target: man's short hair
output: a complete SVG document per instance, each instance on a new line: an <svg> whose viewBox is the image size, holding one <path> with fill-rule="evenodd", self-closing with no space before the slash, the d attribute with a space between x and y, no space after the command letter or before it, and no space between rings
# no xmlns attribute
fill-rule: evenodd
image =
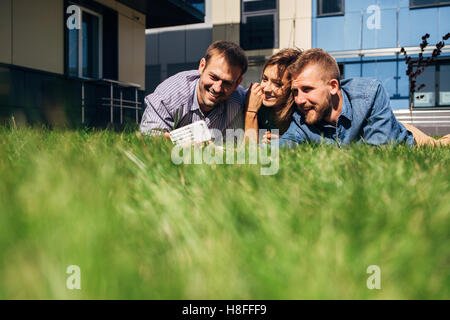
<svg viewBox="0 0 450 320"><path fill-rule="evenodd" d="M228 63L233 66L239 67L242 71L241 76L247 71L248 65L248 60L246 55L242 48L236 44L232 42L223 40L219 40L212 43L208 48L205 55L206 65L207 65L212 56L216 54L223 55Z"/></svg>
<svg viewBox="0 0 450 320"><path fill-rule="evenodd" d="M315 48L304 51L299 57L288 69L288 71L291 77L299 74L308 66L312 64L319 65L323 70L322 74L322 78L326 81L333 79L340 80L340 72L339 67L335 59L328 53L322 49L318 48Z"/></svg>

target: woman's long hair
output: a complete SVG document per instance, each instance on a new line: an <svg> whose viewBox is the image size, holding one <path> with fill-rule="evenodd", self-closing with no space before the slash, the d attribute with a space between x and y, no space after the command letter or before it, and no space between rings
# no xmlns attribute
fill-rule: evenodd
<svg viewBox="0 0 450 320"><path fill-rule="evenodd" d="M275 123L279 129L280 135L284 133L288 128L290 124L292 114L294 110L295 106L294 100L291 93L290 84L290 76L287 83L286 83L284 88L287 99L284 105L277 107L272 108L274 113L274 119ZM288 66L295 62L302 53L300 49L287 48L281 50L277 53L271 56L264 64L262 74L268 66L276 65L278 70L278 77L282 80Z"/></svg>

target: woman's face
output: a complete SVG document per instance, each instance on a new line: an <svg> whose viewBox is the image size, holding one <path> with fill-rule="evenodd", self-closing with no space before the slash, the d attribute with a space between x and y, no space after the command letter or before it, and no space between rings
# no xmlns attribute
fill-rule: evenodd
<svg viewBox="0 0 450 320"><path fill-rule="evenodd" d="M263 93L263 105L266 107L277 107L281 106L286 103L287 97L287 88L284 84L283 80L278 77L278 65L271 65L267 66L263 73L261 82L261 86Z"/></svg>

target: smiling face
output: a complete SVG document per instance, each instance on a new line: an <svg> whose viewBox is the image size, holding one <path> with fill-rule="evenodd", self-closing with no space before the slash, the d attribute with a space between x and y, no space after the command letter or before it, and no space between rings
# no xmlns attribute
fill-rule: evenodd
<svg viewBox="0 0 450 320"><path fill-rule="evenodd" d="M242 72L241 68L237 66L231 66L223 55L215 54L210 59L207 64L204 58L200 61L199 70L200 78L198 84L197 98L202 111L210 111L221 102L227 99L231 94L235 90L242 80L241 76Z"/></svg>
<svg viewBox="0 0 450 320"><path fill-rule="evenodd" d="M333 107L332 104L332 94L336 94L336 90L333 80L328 81L324 80L323 76L324 72L320 66L316 64L309 64L299 74L292 77L291 88L294 98L296 104L303 115L306 123L310 125L316 124L322 120L326 120L330 115Z"/></svg>
<svg viewBox="0 0 450 320"><path fill-rule="evenodd" d="M270 65L266 67L263 73L261 83L261 87L264 94L263 99L263 105L266 107L277 107L281 106L285 104L287 99L286 80L279 77L278 70L278 65Z"/></svg>

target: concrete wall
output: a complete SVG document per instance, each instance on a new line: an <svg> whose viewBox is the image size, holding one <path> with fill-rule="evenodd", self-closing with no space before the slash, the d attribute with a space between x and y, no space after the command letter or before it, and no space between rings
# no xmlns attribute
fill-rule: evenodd
<svg viewBox="0 0 450 320"><path fill-rule="evenodd" d="M145 89L145 44L146 40L145 33L145 15L122 4L114 0L98 0L96 1L115 10L118 12L118 26L119 66L119 81L129 82L141 85L141 89Z"/></svg>
<svg viewBox="0 0 450 320"><path fill-rule="evenodd" d="M279 44L280 48L297 47L303 49L309 49L312 45L312 27L311 23L312 19L312 0L279 0L279 19L280 27Z"/></svg>
<svg viewBox="0 0 450 320"><path fill-rule="evenodd" d="M38 1L20 0L14 0L12 3L12 56L11 63L17 65L56 73L63 74L64 70L64 57L63 0L42 0Z"/></svg>
<svg viewBox="0 0 450 320"><path fill-rule="evenodd" d="M197 69L199 61L204 55L207 48L213 40L212 11L212 0L205 0L205 22L203 23L172 27L168 27L151 29L146 31L146 71L147 93L151 93L161 81L178 72L193 69Z"/></svg>
<svg viewBox="0 0 450 320"><path fill-rule="evenodd" d="M213 28L212 39L213 41L220 40L227 40L232 41L238 44L240 43L240 23L241 17L240 0L229 0L225 1L221 0L212 0L212 20Z"/></svg>
<svg viewBox="0 0 450 320"><path fill-rule="evenodd" d="M12 0L2 0L0 3L0 44L1 42L0 49L0 62L10 64L12 61L12 43L11 41L12 37L11 31L12 33L12 17L11 13L12 7Z"/></svg>
<svg viewBox="0 0 450 320"><path fill-rule="evenodd" d="M279 48L273 48L278 49L289 47L297 47L307 49L312 47L312 39L311 35L312 29L311 25L312 17L312 0L279 0ZM241 16L241 0L212 0L213 40L228 40L233 41L239 44L239 39ZM254 56L263 55L271 55L277 50L252 50L247 53Z"/></svg>
<svg viewBox="0 0 450 320"><path fill-rule="evenodd" d="M169 64L197 62L203 57L207 48L211 42L212 38L212 34L211 29L205 28L197 29L167 31L147 34L147 65L153 65L159 64L166 68Z"/></svg>
<svg viewBox="0 0 450 320"><path fill-rule="evenodd" d="M41 0L37 1L23 0L0 0L0 62L17 65L60 74L64 74L64 0ZM117 11L119 19L119 80L138 84L145 89L145 15L138 12L114 0L96 0L100 3Z"/></svg>
<svg viewBox="0 0 450 320"><path fill-rule="evenodd" d="M119 36L119 80L139 84L144 90L145 86L145 25L135 21L119 13L118 19L119 31L118 38Z"/></svg>

